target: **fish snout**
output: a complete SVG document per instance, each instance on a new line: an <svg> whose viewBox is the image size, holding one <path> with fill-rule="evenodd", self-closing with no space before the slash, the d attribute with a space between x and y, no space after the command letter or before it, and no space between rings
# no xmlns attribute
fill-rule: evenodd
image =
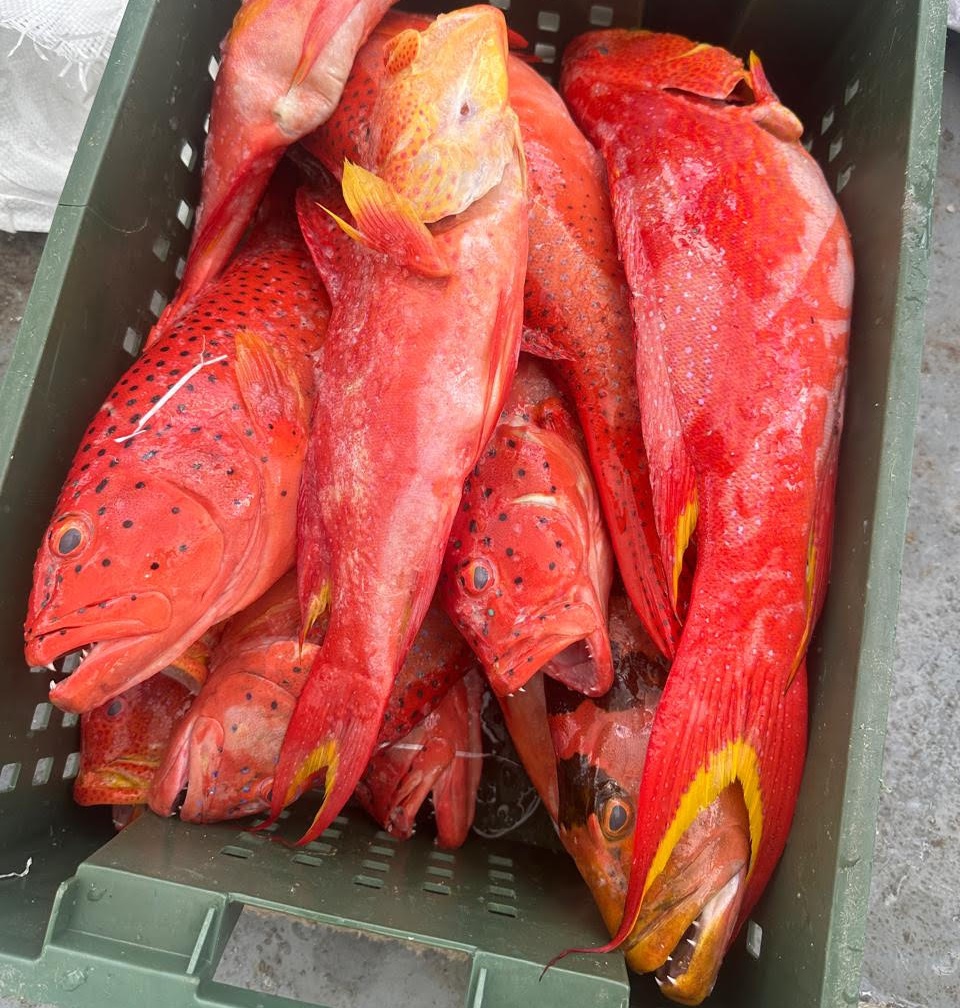
<svg viewBox="0 0 960 1008"><path fill-rule="evenodd" d="M169 598L162 592L151 590L91 601L62 614L54 604L41 611L25 628L25 658L32 665L46 665L70 652L101 642L163 631L171 624L172 608Z"/></svg>
<svg viewBox="0 0 960 1008"><path fill-rule="evenodd" d="M660 875L653 880L641 906L637 922L624 946L628 966L638 972L655 972L661 993L680 1004L699 1005L711 993L724 955L738 923L751 859L750 833L741 788L731 786L697 817L677 844Z"/></svg>

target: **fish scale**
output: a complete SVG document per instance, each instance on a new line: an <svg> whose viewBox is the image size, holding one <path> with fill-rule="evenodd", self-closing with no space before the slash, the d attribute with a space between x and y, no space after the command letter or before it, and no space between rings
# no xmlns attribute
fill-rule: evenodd
<svg viewBox="0 0 960 1008"><path fill-rule="evenodd" d="M209 627L252 601L293 562L297 494L312 395L312 354L322 339L329 311L327 298L292 222L290 203L275 219L266 219L222 279L207 289L190 313L144 351L108 395L81 443L37 558L25 629L27 661L43 665L75 648L95 645L72 676L51 688L51 700L68 711L86 712L167 666Z"/></svg>

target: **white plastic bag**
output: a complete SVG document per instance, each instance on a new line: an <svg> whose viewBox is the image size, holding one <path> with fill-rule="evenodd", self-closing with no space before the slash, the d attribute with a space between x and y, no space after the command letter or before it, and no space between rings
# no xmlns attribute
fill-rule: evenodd
<svg viewBox="0 0 960 1008"><path fill-rule="evenodd" d="M47 231L123 13L126 0L0 0L0 152L0 231Z"/></svg>

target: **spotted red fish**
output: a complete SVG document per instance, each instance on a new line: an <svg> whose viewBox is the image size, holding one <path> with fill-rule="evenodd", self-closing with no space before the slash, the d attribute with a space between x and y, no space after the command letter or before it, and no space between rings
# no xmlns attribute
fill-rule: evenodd
<svg viewBox="0 0 960 1008"><path fill-rule="evenodd" d="M466 483L443 565L438 598L481 660L494 691L501 695L516 691L540 669L593 696L607 692L613 677L607 633L607 603L613 571L613 559L596 492L575 421L539 364L531 358L522 358L501 421Z"/></svg>
<svg viewBox="0 0 960 1008"><path fill-rule="evenodd" d="M390 834L400 840L409 838L414 831L416 817L428 794L432 797L439 847L452 849L461 846L468 834L473 821L482 766L482 747L480 707L484 685L481 674L474 669L453 686L442 700L415 729L395 743L382 745L376 750L356 788L355 796L371 816Z"/></svg>
<svg viewBox="0 0 960 1008"><path fill-rule="evenodd" d="M325 120L335 108L357 49L394 0L244 0L222 45L222 57L214 86L209 129L204 156L201 198L184 276L179 290L150 336L151 341L166 332L188 307L196 293L223 270L247 226L285 149Z"/></svg>
<svg viewBox="0 0 960 1008"><path fill-rule="evenodd" d="M806 737L805 652L826 588L852 292L852 256L845 223L820 169L800 144L801 124L773 92L755 55L748 68L723 49L649 32L608 31L582 36L567 50L562 86L575 115L606 160L618 239L631 289L638 344L638 381L657 520L667 569L675 569L695 528L697 557L684 632L652 730L638 802L644 813L636 831L630 887L613 947L631 934L650 892L688 825L730 785L740 787L749 815L750 861L737 921L742 924L763 889L782 851L799 787Z"/></svg>
<svg viewBox="0 0 960 1008"><path fill-rule="evenodd" d="M325 630L326 620L319 621L301 645L301 619L294 571L289 571L258 600L230 620L210 657L211 672L188 714L178 725L150 792L150 807L160 815L178 814L187 822L214 822L264 812L269 808L275 766L286 728ZM382 744L392 744L419 724L474 664L471 652L445 615L437 607L431 607L395 684L378 740Z"/></svg>
<svg viewBox="0 0 960 1008"><path fill-rule="evenodd" d="M532 67L515 57L510 60L510 101L520 121L529 174L530 208L530 250L525 284L524 349L554 359L580 420L606 524L627 592L657 646L670 657L675 652L683 600L672 570L664 572L653 511L647 461L641 433L640 410L635 380L636 354L627 285L618 255L601 158L576 127L559 95Z"/></svg>
<svg viewBox="0 0 960 1008"><path fill-rule="evenodd" d="M73 799L82 806L102 804L124 806L142 805L176 724L190 706L193 696L186 686L165 675L157 675L136 685L97 708L80 716L81 751L79 772L74 782Z"/></svg>
<svg viewBox="0 0 960 1008"><path fill-rule="evenodd" d="M526 252L526 205L523 164L515 118L506 103L506 30L501 12L484 5L439 18L390 63L390 74L408 79L406 92L394 81L390 92L404 99L375 113L387 119L432 105L448 111L453 100L476 110L487 131L492 110L499 110L500 128L516 138L506 160L475 144L440 163L454 193L462 190L464 174L484 176L470 187L484 196L431 232L396 176L391 187L369 173L356 175L370 214L355 217L366 242L378 211L397 232L401 261L410 261L409 235L427 233L448 274L431 278L345 236L312 198L300 199L301 225L334 304L329 336L317 359L317 395L310 454L301 489L299 566L302 598L308 617L329 606L330 626L289 728L277 771L273 814L317 777L325 778L325 801L304 842L324 829L349 797L371 754L392 684L429 605L463 484L493 430L516 365L522 318L522 281ZM437 137L458 129L471 137L470 116L439 119ZM435 136L428 131L414 140L429 147Z"/></svg>
<svg viewBox="0 0 960 1008"><path fill-rule="evenodd" d="M293 221L290 207L271 200L268 214L221 280L210 287L189 314L143 354L121 378L85 432L37 557L25 628L26 658L31 665L44 665L75 649L90 648L76 672L51 688L51 700L64 709L81 712L94 708L167 666L210 627L255 600L293 561L297 496L312 398L312 355L325 333L329 303Z"/></svg>

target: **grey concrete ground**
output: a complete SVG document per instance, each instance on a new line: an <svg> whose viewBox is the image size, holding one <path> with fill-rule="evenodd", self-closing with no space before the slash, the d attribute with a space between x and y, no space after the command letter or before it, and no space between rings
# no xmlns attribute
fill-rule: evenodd
<svg viewBox="0 0 960 1008"><path fill-rule="evenodd" d="M960 611L957 566L960 542L960 333L956 279L960 272L960 41L952 34L948 45L940 167L938 175L926 341L907 539L904 556L897 652L884 763L882 792L862 989L866 1004L888 1008L956 1008L960 1003L960 741L957 682L960 663ZM40 235L0 236L0 374L7 365L12 341L42 246ZM251 949L274 935L250 935Z"/></svg>
<svg viewBox="0 0 960 1008"><path fill-rule="evenodd" d="M958 666L960 662L960 586L957 563L960 553L960 304L956 291L960 268L960 36L950 33L948 44L921 391L897 634L897 653L884 758L883 779L863 981L864 990L899 999L899 1004L929 1008L955 1008L960 1002L960 722L958 718Z"/></svg>

